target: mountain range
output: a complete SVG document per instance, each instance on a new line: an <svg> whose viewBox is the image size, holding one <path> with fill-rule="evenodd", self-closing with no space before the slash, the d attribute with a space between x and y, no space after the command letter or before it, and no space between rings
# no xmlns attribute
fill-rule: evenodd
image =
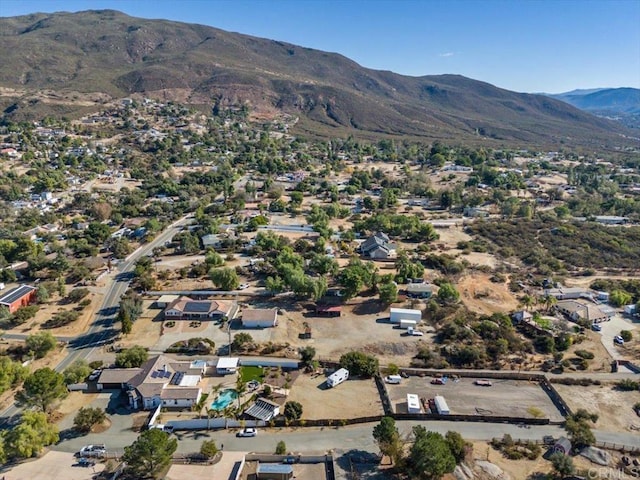
<svg viewBox="0 0 640 480"><path fill-rule="evenodd" d="M0 107L8 119L28 119L49 114L73 116L92 109L106 100L139 94L162 99L179 101L209 109L214 102L226 105L248 103L255 114L268 115L285 112L298 117L297 130L309 134L338 136L348 134L370 137L389 135L453 142L483 142L499 145L559 145L609 146L638 143L627 136L635 134L617 123L591 115L559 100L541 95L516 93L458 75L433 75L413 77L365 68L344 56L277 41L228 32L211 27L170 21L134 18L113 10L99 10L74 13L34 14L24 16L0 18L0 49L3 53L0 69Z"/></svg>
<svg viewBox="0 0 640 480"><path fill-rule="evenodd" d="M548 94L548 96L564 101L580 109L602 117L615 119L624 124L631 127L640 128L640 89L630 88L602 88L598 89L578 90L559 94Z"/></svg>

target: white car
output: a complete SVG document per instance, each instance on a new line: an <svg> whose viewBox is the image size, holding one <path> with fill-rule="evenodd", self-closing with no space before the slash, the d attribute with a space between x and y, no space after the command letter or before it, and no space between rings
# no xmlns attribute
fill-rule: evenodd
<svg viewBox="0 0 640 480"><path fill-rule="evenodd" d="M237 433L236 436L239 437L254 437L258 434L256 428L244 428L244 429Z"/></svg>
<svg viewBox="0 0 640 480"><path fill-rule="evenodd" d="M623 345L625 343L623 337L619 335L616 335L614 338L614 343L621 345Z"/></svg>
<svg viewBox="0 0 640 480"><path fill-rule="evenodd" d="M106 446L103 444L99 444L97 445L87 445L82 447L79 453L81 457L102 457L106 455Z"/></svg>
<svg viewBox="0 0 640 480"><path fill-rule="evenodd" d="M92 371L88 378L89 381L94 381L98 379L101 373L101 369L97 369Z"/></svg>
<svg viewBox="0 0 640 480"><path fill-rule="evenodd" d="M240 284L238 288L240 289L238 290L243 290L249 288L249 284L247 283L242 283L244 284Z"/></svg>

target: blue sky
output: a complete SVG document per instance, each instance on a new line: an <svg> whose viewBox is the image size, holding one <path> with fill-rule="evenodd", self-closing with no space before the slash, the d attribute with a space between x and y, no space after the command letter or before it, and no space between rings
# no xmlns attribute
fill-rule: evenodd
<svg viewBox="0 0 640 480"><path fill-rule="evenodd" d="M447 73L460 74L515 91L556 93L581 88L626 86L640 88L640 0L323 0L85 0L0 0L0 17L39 12L70 11L106 8L116 9L133 16L168 19L209 25L223 29L343 54L366 67L416 76Z"/></svg>

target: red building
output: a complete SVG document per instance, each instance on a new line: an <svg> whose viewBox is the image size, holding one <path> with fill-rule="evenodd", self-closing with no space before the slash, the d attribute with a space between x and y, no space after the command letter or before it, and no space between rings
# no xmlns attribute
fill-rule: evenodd
<svg viewBox="0 0 640 480"><path fill-rule="evenodd" d="M37 288L27 285L21 285L9 291L0 297L0 306L4 306L8 308L10 313L15 313L20 308L28 305L34 301L36 296Z"/></svg>

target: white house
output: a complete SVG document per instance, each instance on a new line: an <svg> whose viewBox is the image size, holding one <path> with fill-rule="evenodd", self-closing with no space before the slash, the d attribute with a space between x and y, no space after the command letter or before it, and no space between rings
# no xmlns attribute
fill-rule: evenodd
<svg viewBox="0 0 640 480"><path fill-rule="evenodd" d="M422 311L415 309L391 308L390 311L390 322L399 324L401 320L413 320L417 322L420 322L422 318Z"/></svg>
<svg viewBox="0 0 640 480"><path fill-rule="evenodd" d="M246 309L242 311L242 319L241 319L243 327L248 328L268 328L277 326L277 320L278 310L274 308L275 309Z"/></svg>
<svg viewBox="0 0 640 480"><path fill-rule="evenodd" d="M222 375L232 374L237 371L239 362L239 358L235 357L220 357L216 366L216 370L217 374Z"/></svg>

